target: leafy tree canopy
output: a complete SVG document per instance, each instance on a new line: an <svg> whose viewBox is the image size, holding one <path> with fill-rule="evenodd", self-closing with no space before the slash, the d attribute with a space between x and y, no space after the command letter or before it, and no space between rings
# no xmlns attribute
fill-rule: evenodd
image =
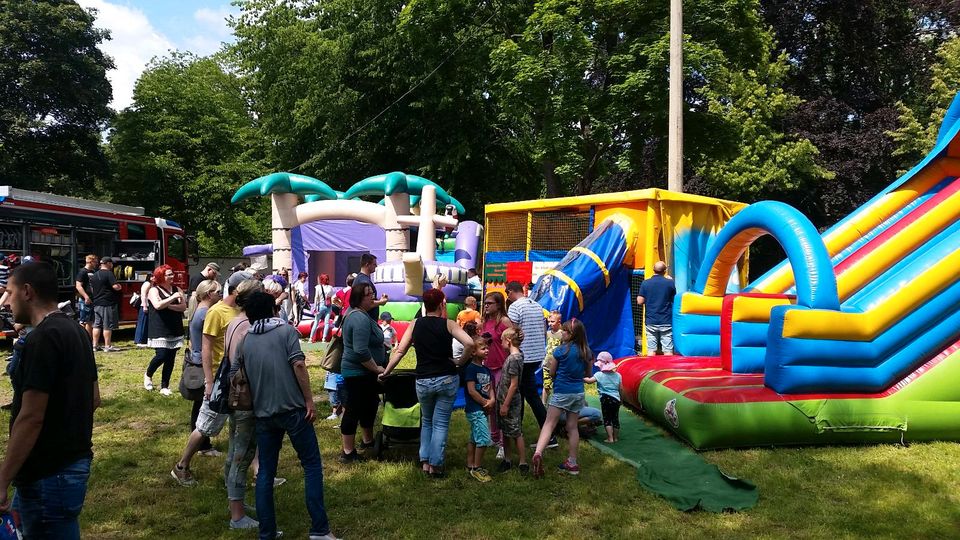
<svg viewBox="0 0 960 540"><path fill-rule="evenodd" d="M230 198L237 188L265 171L261 141L254 118L250 114L240 81L214 58L199 58L189 54L174 53L168 57L154 60L137 82L131 106L118 114L109 141L109 148L115 175L112 196L116 201L143 205L149 214L171 216L191 231L197 231L202 253L209 255L236 255L248 242L265 240L269 232L269 202L239 207L230 206Z"/></svg>
<svg viewBox="0 0 960 540"><path fill-rule="evenodd" d="M111 114L108 104L111 98L111 87L104 74L114 65L97 47L108 35L93 27L94 15L72 1L40 0L0 0L0 183L23 188L89 197L96 196L95 182L107 175L106 161L100 146L100 134Z"/></svg>

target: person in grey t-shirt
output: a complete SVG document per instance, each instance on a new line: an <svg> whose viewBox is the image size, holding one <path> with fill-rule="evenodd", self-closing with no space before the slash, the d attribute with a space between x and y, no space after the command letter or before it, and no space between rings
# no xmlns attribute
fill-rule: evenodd
<svg viewBox="0 0 960 540"><path fill-rule="evenodd" d="M312 425L317 417L304 356L299 344L299 334L294 328L276 316L274 296L257 292L246 303L245 310L251 325L241 349L242 357L253 399L260 467L257 477L255 494L258 512L260 538L273 538L277 533L277 527L274 500L274 479L284 435L288 435L304 470L306 506L312 522L309 532L310 537L322 537L331 533L324 504L322 463L316 433Z"/></svg>

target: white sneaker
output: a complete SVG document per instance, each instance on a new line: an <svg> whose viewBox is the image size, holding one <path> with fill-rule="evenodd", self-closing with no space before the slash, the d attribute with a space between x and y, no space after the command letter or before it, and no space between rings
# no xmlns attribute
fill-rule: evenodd
<svg viewBox="0 0 960 540"><path fill-rule="evenodd" d="M339 418L335 413L332 413L331 415L326 418L326 420L335 420Z"/></svg>
<svg viewBox="0 0 960 540"><path fill-rule="evenodd" d="M249 529L258 528L259 522L245 515L239 520L230 520L230 529Z"/></svg>
<svg viewBox="0 0 960 540"><path fill-rule="evenodd" d="M150 377L146 375L144 375L143 385L146 390L151 391L155 388L154 387L152 381Z"/></svg>
<svg viewBox="0 0 960 540"><path fill-rule="evenodd" d="M168 388L162 388L159 393L164 396L170 396L172 395L172 391Z"/></svg>
<svg viewBox="0 0 960 540"><path fill-rule="evenodd" d="M503 460L505 456L505 454L503 446L499 446L498 449L496 457L497 460Z"/></svg>
<svg viewBox="0 0 960 540"><path fill-rule="evenodd" d="M282 485L287 482L286 478L279 477L275 477L274 480L274 487L277 487Z"/></svg>

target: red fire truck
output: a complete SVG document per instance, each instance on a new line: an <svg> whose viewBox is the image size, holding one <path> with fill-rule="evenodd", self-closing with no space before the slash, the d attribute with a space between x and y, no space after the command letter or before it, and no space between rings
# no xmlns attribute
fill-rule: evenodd
<svg viewBox="0 0 960 540"><path fill-rule="evenodd" d="M189 261L197 262L196 242L186 236L182 227L173 221L145 216L143 208L81 199L0 186L0 254L30 256L55 265L59 281L61 301L75 298L75 276L83 266L85 255L112 256L115 261L115 272L121 285L120 321L135 322L138 314L129 302L131 295L139 290L142 283L155 268L163 264L171 265L175 273L175 283L185 290L187 286Z"/></svg>

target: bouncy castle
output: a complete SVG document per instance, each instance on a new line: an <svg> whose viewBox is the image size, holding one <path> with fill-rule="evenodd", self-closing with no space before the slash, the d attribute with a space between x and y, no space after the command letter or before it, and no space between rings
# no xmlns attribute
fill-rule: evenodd
<svg viewBox="0 0 960 540"><path fill-rule="evenodd" d="M678 292L692 288L711 241L734 214L746 206L740 203L655 189L646 189L626 192L486 205L485 213L485 246L483 276L486 293L501 290L506 281L537 282L531 296L547 310L559 310L564 321L575 316L587 325L591 348L620 357L634 354L637 339L642 333L642 314L633 300L644 278L644 268L652 268L654 262L665 259L670 265L670 272L676 279ZM745 255L733 277L732 285L735 290L746 273Z"/></svg>
<svg viewBox="0 0 960 540"><path fill-rule="evenodd" d="M785 204L770 202L755 203L732 217L708 249L693 288L677 296L674 306L675 351L684 356L622 359L618 369L624 380L624 398L697 448L783 444L943 440L960 440L960 219L960 95L953 102L940 129L935 148L911 170L821 236L803 215ZM736 261L754 239L767 233L783 246L787 259L740 292L731 294L725 285Z"/></svg>

